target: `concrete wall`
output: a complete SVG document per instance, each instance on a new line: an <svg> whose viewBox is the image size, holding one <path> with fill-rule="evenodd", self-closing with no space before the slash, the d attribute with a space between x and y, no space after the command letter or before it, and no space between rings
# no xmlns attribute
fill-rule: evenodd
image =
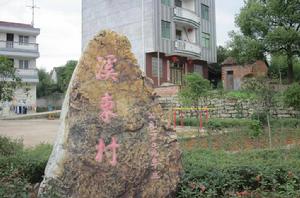
<svg viewBox="0 0 300 198"><path fill-rule="evenodd" d="M65 95L63 94L59 94L55 96L56 97L51 96L39 98L37 100L37 107L46 108L50 105L53 107L61 109Z"/></svg>
<svg viewBox="0 0 300 198"><path fill-rule="evenodd" d="M207 60L209 64L210 63L216 63L217 61L216 36L216 19L215 4L215 0L198 0L196 8L197 7L199 14L200 17L201 15L201 4L204 4L208 6L209 8L209 20L201 19L201 26L198 32L199 35L198 35L200 39L202 36L202 33L208 33L210 34L211 46L210 48L204 48L202 43L199 44L202 46L202 53L201 55L203 60ZM201 39L200 40L201 43Z"/></svg>
<svg viewBox="0 0 300 198"><path fill-rule="evenodd" d="M145 60L142 32L142 15L144 14L144 32L145 46L145 51L154 51L153 40L153 0L144 0L144 12L142 14L142 1L138 0L82 0L82 48L84 49L90 39L96 34L100 31L106 29L110 29L123 34L127 36L130 41L132 46L132 50L135 55L142 70L144 70L144 58Z"/></svg>

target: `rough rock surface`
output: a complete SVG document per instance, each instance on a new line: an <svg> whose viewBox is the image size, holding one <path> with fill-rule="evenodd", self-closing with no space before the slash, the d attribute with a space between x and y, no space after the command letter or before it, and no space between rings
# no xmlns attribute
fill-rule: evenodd
<svg viewBox="0 0 300 198"><path fill-rule="evenodd" d="M131 51L130 43L125 37L109 31L102 31L89 44L82 56L80 61L74 72L64 103L61 118L61 124L56 141L45 171L45 177L39 189L39 197L74 197L78 198L105 197L109 198L116 197L170 197L174 196L181 172L180 152L175 133L171 129L167 129L162 119L162 111L153 94L152 82L142 74Z"/></svg>

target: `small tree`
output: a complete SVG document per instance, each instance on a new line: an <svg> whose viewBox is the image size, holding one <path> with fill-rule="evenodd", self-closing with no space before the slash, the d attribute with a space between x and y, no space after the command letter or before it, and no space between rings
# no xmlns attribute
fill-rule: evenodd
<svg viewBox="0 0 300 198"><path fill-rule="evenodd" d="M20 85L21 79L17 76L16 71L16 70L13 65L13 62L8 59L4 57L0 57L0 102L3 101L11 101L14 93L14 90Z"/></svg>
<svg viewBox="0 0 300 198"><path fill-rule="evenodd" d="M261 106L260 110L266 115L267 125L268 125L269 139L269 143L270 149L272 146L271 132L270 119L271 115L271 111L274 106L275 100L276 91L267 78L261 77L259 78L251 78L246 81L243 85L243 89L249 92L256 93L258 102Z"/></svg>
<svg viewBox="0 0 300 198"><path fill-rule="evenodd" d="M37 85L37 97L39 98L44 96L48 96L57 91L57 89L55 85L51 82L50 75L43 69L39 69L38 71L39 83Z"/></svg>
<svg viewBox="0 0 300 198"><path fill-rule="evenodd" d="M197 109L202 106L201 102L201 98L202 99L206 100L209 94L209 90L211 89L210 82L202 77L202 76L196 73L191 73L193 74L188 74L184 76L184 80L185 84L184 85L179 93L179 99L183 105L184 104L190 105L193 107L197 108ZM199 117L199 111L196 111L196 116Z"/></svg>
<svg viewBox="0 0 300 198"><path fill-rule="evenodd" d="M211 89L210 82L202 77L202 76L196 73L191 73L193 74L188 74L184 76L184 80L185 84L182 88L179 94L180 101L184 104L188 104L193 106L195 107L199 107L202 97L202 99L206 99L209 94L209 90Z"/></svg>

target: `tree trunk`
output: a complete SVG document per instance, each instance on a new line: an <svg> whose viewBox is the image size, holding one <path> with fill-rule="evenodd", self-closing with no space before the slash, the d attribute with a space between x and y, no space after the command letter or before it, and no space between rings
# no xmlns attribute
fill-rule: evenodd
<svg viewBox="0 0 300 198"><path fill-rule="evenodd" d="M294 78L293 69L293 57L291 53L288 53L287 56L287 61L288 69L287 73L288 81L289 84L293 83Z"/></svg>
<svg viewBox="0 0 300 198"><path fill-rule="evenodd" d="M267 119L268 129L269 143L269 147L271 150L272 146L272 138L271 131L270 120L270 116L268 111L267 115Z"/></svg>

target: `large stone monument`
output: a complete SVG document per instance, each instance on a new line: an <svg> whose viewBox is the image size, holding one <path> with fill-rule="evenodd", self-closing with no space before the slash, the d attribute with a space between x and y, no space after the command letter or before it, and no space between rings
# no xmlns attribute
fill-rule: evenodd
<svg viewBox="0 0 300 198"><path fill-rule="evenodd" d="M45 171L45 176L39 190L39 197L63 197L90 198L103 197L107 198L120 197L170 197L174 196L181 172L180 153L175 133L171 129L167 129L162 120L162 111L154 96L151 80L143 76L131 51L130 43L125 37L109 31L103 31L91 41L83 54L80 61L75 70L66 95L61 116L61 124L56 141Z"/></svg>

